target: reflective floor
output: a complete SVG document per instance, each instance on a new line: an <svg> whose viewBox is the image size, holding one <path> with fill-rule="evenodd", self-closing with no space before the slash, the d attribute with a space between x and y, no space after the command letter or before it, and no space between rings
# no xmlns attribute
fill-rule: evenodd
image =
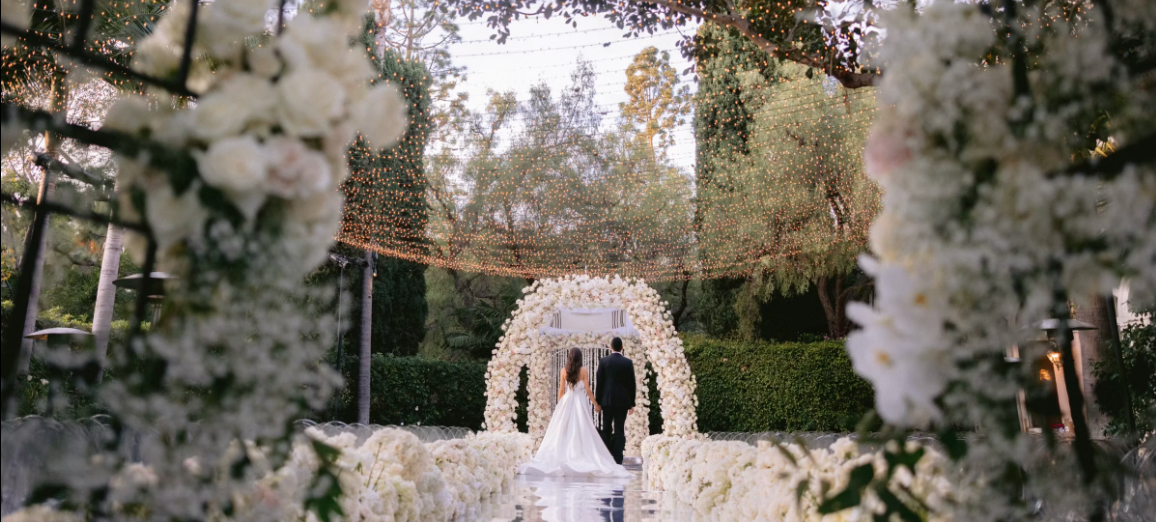
<svg viewBox="0 0 1156 522"><path fill-rule="evenodd" d="M598 521L618 522L639 521L690 521L695 519L691 508L677 501L672 493L645 491L639 474L630 479L608 479L561 477L533 477L519 476L511 494L503 496L494 507L492 520L516 522L575 522Z"/></svg>

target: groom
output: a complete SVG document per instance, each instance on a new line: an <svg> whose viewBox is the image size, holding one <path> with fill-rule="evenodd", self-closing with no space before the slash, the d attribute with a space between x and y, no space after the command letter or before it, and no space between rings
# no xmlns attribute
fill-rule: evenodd
<svg viewBox="0 0 1156 522"><path fill-rule="evenodd" d="M596 378L596 401L601 410L602 419L601 426L602 439L617 464L622 464L625 445L625 422L627 415L634 411L636 389L634 368L631 360L622 355L623 345L621 339L616 337L611 342L612 354L601 359L598 368Z"/></svg>

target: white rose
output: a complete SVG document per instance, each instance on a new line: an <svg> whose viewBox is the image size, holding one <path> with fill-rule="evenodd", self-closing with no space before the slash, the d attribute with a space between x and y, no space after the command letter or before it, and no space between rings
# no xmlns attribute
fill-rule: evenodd
<svg viewBox="0 0 1156 522"><path fill-rule="evenodd" d="M333 78L325 73L307 70L298 70L283 78L278 85L279 102L277 109L280 122L287 133L301 137L323 137L329 133L333 120L340 118L344 113L345 93L340 84Z"/></svg>
<svg viewBox="0 0 1156 522"><path fill-rule="evenodd" d="M240 134L251 122L266 122L270 120L276 100L272 85L266 80L250 74L236 74L225 81L212 93L199 99L196 108L190 112L190 130L193 136L203 140L210 141Z"/></svg>
<svg viewBox="0 0 1156 522"><path fill-rule="evenodd" d="M343 205L343 197L339 191L324 191L313 195L307 198L299 199L292 202L287 213L287 219L296 222L307 224L313 224L339 221Z"/></svg>
<svg viewBox="0 0 1156 522"><path fill-rule="evenodd" d="M147 221L155 236L160 251L164 251L174 244L187 239L196 239L201 234L204 223L209 215L198 199L197 194L197 184L191 187L179 197L174 194L170 185L166 183L155 183L147 193L145 205Z"/></svg>
<svg viewBox="0 0 1156 522"><path fill-rule="evenodd" d="M202 8L206 10L199 27L198 42L207 43L213 53L223 57L237 50L245 37L262 33L265 28L265 19L270 7L268 0L228 0L215 2Z"/></svg>
<svg viewBox="0 0 1156 522"><path fill-rule="evenodd" d="M163 34L154 34L144 39L138 46L133 56L132 68L142 73L158 77L168 77L178 70L181 60L181 52L177 45Z"/></svg>
<svg viewBox="0 0 1156 522"><path fill-rule="evenodd" d="M264 201L264 194L256 191L267 179L267 160L264 150L252 137L244 136L214 143L206 153L197 153L196 157L202 178L207 184L225 191L248 219L253 219Z"/></svg>
<svg viewBox="0 0 1156 522"><path fill-rule="evenodd" d="M267 45L250 50L248 58L248 64L252 72L258 76L267 79L272 79L282 72L284 65L281 59L273 47Z"/></svg>
<svg viewBox="0 0 1156 522"><path fill-rule="evenodd" d="M287 199L296 199L306 197L331 187L332 176L329 164L325 156L306 147L298 140L286 138L279 138L266 144L266 151L269 163L268 180L268 193Z"/></svg>
<svg viewBox="0 0 1156 522"><path fill-rule="evenodd" d="M351 48L344 28L336 20L307 17L298 17L289 24L282 39L277 44L283 55L294 70L320 70L328 73L339 81L348 89L363 86L374 77L374 72L364 48Z"/></svg>
<svg viewBox="0 0 1156 522"><path fill-rule="evenodd" d="M105 116L102 128L112 130L135 134L148 127L153 113L150 114L150 102L145 98L138 96L129 96L118 101L111 106Z"/></svg>

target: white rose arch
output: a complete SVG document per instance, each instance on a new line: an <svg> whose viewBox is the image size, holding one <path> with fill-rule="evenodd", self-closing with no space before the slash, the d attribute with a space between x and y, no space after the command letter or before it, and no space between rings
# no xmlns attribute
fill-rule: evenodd
<svg viewBox="0 0 1156 522"><path fill-rule="evenodd" d="M529 368L528 390L529 394L528 428L531 435L540 442L550 419L558 378L551 370L551 354L560 349L606 347L614 336L623 338L625 355L635 362L638 395L635 411L627 420L627 455L640 455L640 444L649 434L646 362L650 364L657 377L664 433L669 436L682 437L696 433L696 413L695 380L686 361L681 340L677 336L670 317L657 292L642 281L583 276L568 276L564 278L541 280L526 288L514 314L504 325L504 333L488 366L485 421L488 431L516 432L515 411L520 372L524 366ZM562 317L573 319L572 323L585 323L573 328L561 328ZM608 318L608 324L601 325L602 318Z"/></svg>

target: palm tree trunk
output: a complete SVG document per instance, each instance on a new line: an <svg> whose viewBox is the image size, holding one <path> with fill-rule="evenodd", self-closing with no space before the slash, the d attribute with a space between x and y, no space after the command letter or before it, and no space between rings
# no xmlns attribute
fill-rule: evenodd
<svg viewBox="0 0 1156 522"><path fill-rule="evenodd" d="M25 247L35 249L34 265L31 275L31 286L24 321L24 336L35 331L38 314L47 241L50 227L50 220L45 220L38 244L29 244L33 235L30 229ZM58 69L54 76L51 90L50 111L59 117L66 117L68 90L65 73ZM46 203L54 192L55 180L49 168L42 168L42 176L37 199L38 204ZM27 375L34 345L31 339L22 338L18 371L19 375ZM45 151L50 157L58 158L61 138L52 132L45 135ZM36 226L35 219L31 226Z"/></svg>
<svg viewBox="0 0 1156 522"><path fill-rule="evenodd" d="M370 416L371 370L372 314L373 277L374 269L373 252L367 251L365 256L366 264L363 270L362 310L361 323L361 332L359 366L358 421L362 424L368 424Z"/></svg>
<svg viewBox="0 0 1156 522"><path fill-rule="evenodd" d="M116 294L116 289L113 284L118 276L122 249L122 229L114 224L109 224L106 236L93 318L93 332L95 339L95 353L100 369L97 375L97 383L102 381L105 367Z"/></svg>

